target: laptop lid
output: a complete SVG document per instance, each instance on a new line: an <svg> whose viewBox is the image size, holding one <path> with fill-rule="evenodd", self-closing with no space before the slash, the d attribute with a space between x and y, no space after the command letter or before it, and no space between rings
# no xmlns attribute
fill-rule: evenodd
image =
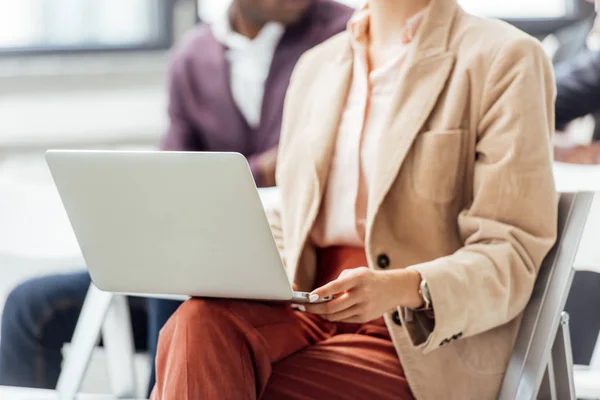
<svg viewBox="0 0 600 400"><path fill-rule="evenodd" d="M48 151L46 157L51 172L94 282L102 290L127 293L188 295L192 296L286 300L292 298L292 292L246 159L238 153L148 152L114 151Z"/></svg>

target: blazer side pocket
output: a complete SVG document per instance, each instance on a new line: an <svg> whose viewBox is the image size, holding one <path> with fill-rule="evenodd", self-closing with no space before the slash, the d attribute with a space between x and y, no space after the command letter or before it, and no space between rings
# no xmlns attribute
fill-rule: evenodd
<svg viewBox="0 0 600 400"><path fill-rule="evenodd" d="M417 137L413 145L413 155L411 169L412 186L415 193L426 200L438 203L446 203L452 201L456 196L460 173L459 168L460 164L462 139L466 130L458 129L454 130L448 130L430 131L422 133Z"/></svg>
<svg viewBox="0 0 600 400"><path fill-rule="evenodd" d="M521 324L513 322L496 328L484 333L471 337L456 341L452 345L465 367L474 373L485 374L504 373L508 365L512 352L518 330L516 329Z"/></svg>

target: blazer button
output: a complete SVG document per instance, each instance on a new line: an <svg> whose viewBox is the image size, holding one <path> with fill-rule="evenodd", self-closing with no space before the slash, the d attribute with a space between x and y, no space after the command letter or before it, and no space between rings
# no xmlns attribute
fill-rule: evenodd
<svg viewBox="0 0 600 400"><path fill-rule="evenodd" d="M381 253L383 254L381 254L377 256L377 264L379 267L383 269L387 269L390 265L390 261L389 257L385 254Z"/></svg>
<svg viewBox="0 0 600 400"><path fill-rule="evenodd" d="M392 319L395 324L399 326L402 326L402 322L398 311L394 311L392 314Z"/></svg>

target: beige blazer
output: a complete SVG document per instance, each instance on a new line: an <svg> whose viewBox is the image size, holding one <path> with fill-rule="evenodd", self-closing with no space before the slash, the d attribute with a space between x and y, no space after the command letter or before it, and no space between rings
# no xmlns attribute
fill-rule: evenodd
<svg viewBox="0 0 600 400"><path fill-rule="evenodd" d="M424 314L391 310L384 316L416 399L492 399L497 396L520 323L520 316L529 299L539 266L556 239L557 199L552 175L550 138L554 128L554 84L551 66L537 41L507 24L468 15L452 0L433 0L407 59L406 76L398 82L388 121L380 141L375 173L369 192L366 244L369 267L378 270L387 267L386 256L390 261L389 269L408 268L417 270L429 284L435 312L434 322ZM340 118L351 77L353 59L348 33L342 33L304 55L294 72L286 101L277 173L282 198L281 210L271 222L290 276L301 290L312 290L316 271L315 251L309 235L317 215L326 184Z"/></svg>

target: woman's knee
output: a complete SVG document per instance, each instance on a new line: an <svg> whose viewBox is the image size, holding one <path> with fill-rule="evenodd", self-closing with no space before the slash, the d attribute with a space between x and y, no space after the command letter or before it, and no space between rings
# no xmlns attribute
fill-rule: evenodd
<svg viewBox="0 0 600 400"><path fill-rule="evenodd" d="M198 319L204 319L214 317L224 313L227 309L225 305L229 300L197 298L193 298L183 303L177 310L174 315L181 319L192 321Z"/></svg>
<svg viewBox="0 0 600 400"><path fill-rule="evenodd" d="M198 298L193 298L182 304L175 314L188 319L215 317L219 317L233 315L243 318L251 314L264 312L270 309L282 307L276 305L272 305L264 303L244 300L224 299Z"/></svg>
<svg viewBox="0 0 600 400"><path fill-rule="evenodd" d="M176 326L190 328L195 331L212 326L228 317L228 307L226 306L227 300L197 298L193 298L183 303L171 317L167 322L161 332L161 336L166 332L173 332Z"/></svg>
<svg viewBox="0 0 600 400"><path fill-rule="evenodd" d="M270 320L276 318L280 314L287 314L290 312L286 306L269 304L258 302L238 300L195 298L187 301L181 305L165 326L164 330L173 329L175 325L180 328L183 326L189 327L195 331L199 330L204 331L214 329L223 330L229 326L249 327L266 323Z"/></svg>

